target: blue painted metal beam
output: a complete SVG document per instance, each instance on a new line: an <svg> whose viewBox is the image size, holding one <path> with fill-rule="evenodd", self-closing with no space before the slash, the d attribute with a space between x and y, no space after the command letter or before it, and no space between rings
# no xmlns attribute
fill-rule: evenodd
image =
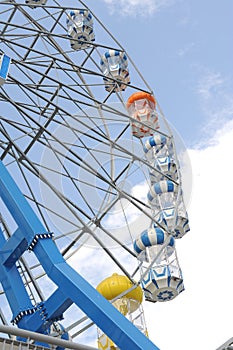
<svg viewBox="0 0 233 350"><path fill-rule="evenodd" d="M48 310L48 318L49 320L53 320L57 318L60 318L63 313L73 304L73 302L67 293L65 295L64 292L60 289L62 288L58 288L44 303L46 310Z"/></svg>
<svg viewBox="0 0 233 350"><path fill-rule="evenodd" d="M7 266L10 267L16 263L16 262L28 248L28 244L20 229L18 228L13 234L5 243L0 249L0 253L2 258L2 263Z"/></svg>
<svg viewBox="0 0 233 350"><path fill-rule="evenodd" d="M47 322L46 328L55 321L63 318L63 314L73 303L69 296L64 295L64 293L58 288L47 300L40 303L41 310L36 311L34 314L26 318L19 323L19 326L23 328L28 330L32 329L37 332L44 333L45 327L44 322L41 316L45 311L46 315L46 324Z"/></svg>
<svg viewBox="0 0 233 350"><path fill-rule="evenodd" d="M11 61L10 57L4 54L3 53L0 59L0 86L3 85L7 78L8 73Z"/></svg>
<svg viewBox="0 0 233 350"><path fill-rule="evenodd" d="M68 265L52 240L53 239L39 239L33 249L34 252L47 274L51 279L60 289L66 295L101 329L108 337L114 341L121 350L159 350L156 346L129 321L101 295L81 276L73 269ZM4 165L0 161L0 195L20 228L25 234L28 244L32 243L35 234L47 232L11 177ZM56 305L51 306L56 307Z"/></svg>
<svg viewBox="0 0 233 350"><path fill-rule="evenodd" d="M25 288L17 267L14 264L10 267L4 265L2 259L2 255L0 252L0 281L2 285L9 304L11 308L13 315L13 319L24 310L32 309L33 306L27 292ZM6 242L3 232L0 227L0 246Z"/></svg>
<svg viewBox="0 0 233 350"><path fill-rule="evenodd" d="M0 196L10 212L19 228L24 232L24 236L30 246L36 234L41 234L47 232L47 231L42 224L24 197L16 184L5 167L1 161L0 164Z"/></svg>

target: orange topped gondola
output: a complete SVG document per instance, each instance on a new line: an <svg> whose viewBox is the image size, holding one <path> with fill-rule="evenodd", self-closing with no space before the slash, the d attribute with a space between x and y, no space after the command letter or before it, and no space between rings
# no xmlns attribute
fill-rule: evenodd
<svg viewBox="0 0 233 350"><path fill-rule="evenodd" d="M158 121L158 116L156 110L155 111L156 105L156 101L153 95L145 92L136 92L128 98L126 106L130 116L136 121L131 120L132 132L135 137L141 138L145 136L149 136L153 135L155 130L159 128Z"/></svg>
<svg viewBox="0 0 233 350"><path fill-rule="evenodd" d="M156 101L153 95L150 94L145 92L137 92L133 94L128 98L127 104L127 108L129 108L131 104L138 100L146 99L152 102L153 104L154 102L154 109L156 106Z"/></svg>

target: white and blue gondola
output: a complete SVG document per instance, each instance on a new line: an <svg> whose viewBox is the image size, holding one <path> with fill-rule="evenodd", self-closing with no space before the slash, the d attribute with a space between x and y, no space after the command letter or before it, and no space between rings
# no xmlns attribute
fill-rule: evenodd
<svg viewBox="0 0 233 350"><path fill-rule="evenodd" d="M134 251L138 254L138 258L142 263L141 273L142 275L142 288L143 288L146 300L154 302L161 302L168 301L173 299L184 290L184 287L182 273L177 259L175 247L175 239L167 234L165 231L158 227L154 226L142 232L140 236L134 241Z"/></svg>
<svg viewBox="0 0 233 350"><path fill-rule="evenodd" d="M106 52L102 55L100 63L100 67L102 72L104 76L103 78L105 86L106 91L115 92L124 91L129 83L130 83L130 79L128 65L128 61L127 57L125 53L121 51L111 49Z"/></svg>

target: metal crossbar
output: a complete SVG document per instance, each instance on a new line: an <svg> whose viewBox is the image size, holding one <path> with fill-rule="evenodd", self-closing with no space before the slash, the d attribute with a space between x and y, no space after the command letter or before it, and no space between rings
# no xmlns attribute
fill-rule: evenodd
<svg viewBox="0 0 233 350"><path fill-rule="evenodd" d="M52 345L52 349L57 346L61 346L68 349L87 350L96 350L95 348L88 346L83 345L69 341L37 333L20 329L18 328L2 325L0 325L0 332L3 333L21 337L26 339L25 342L21 342L14 339L8 339L0 337L0 350L14 350L18 349L43 350L48 349L47 347L41 346L35 344L36 341L46 343Z"/></svg>

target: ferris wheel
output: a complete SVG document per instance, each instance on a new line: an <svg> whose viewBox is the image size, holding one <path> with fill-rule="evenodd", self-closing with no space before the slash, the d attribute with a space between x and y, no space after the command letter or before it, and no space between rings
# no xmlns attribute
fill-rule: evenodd
<svg viewBox="0 0 233 350"><path fill-rule="evenodd" d="M74 1L38 0L0 1L0 22L1 28L0 51L0 98L1 102L0 133L0 191L1 197L0 228L1 272L0 317L3 324L12 323L20 328L46 334L58 334L65 339L69 336L75 341L95 339L99 349L158 349L148 338L142 305L144 300L152 302L170 301L185 289L174 242L189 232L189 223L182 191L181 165L175 145L173 131L163 114L151 89L126 51L91 10L81 1Z"/></svg>

